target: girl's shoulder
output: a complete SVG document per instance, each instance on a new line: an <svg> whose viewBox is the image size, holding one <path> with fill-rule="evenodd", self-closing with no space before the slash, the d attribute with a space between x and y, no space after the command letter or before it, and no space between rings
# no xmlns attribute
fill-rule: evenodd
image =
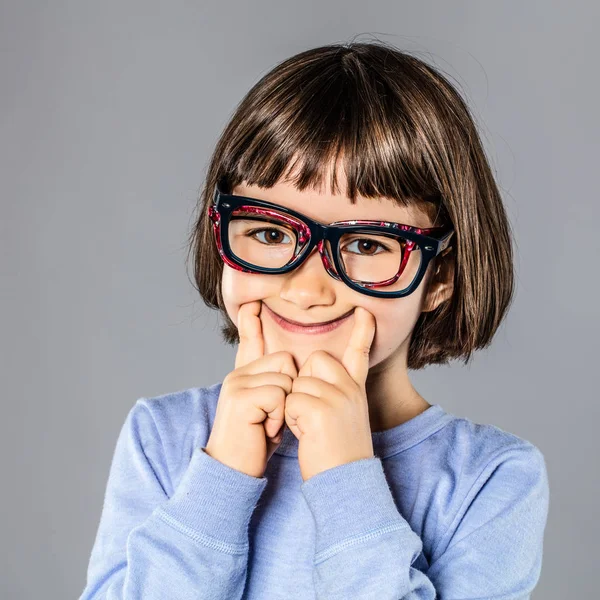
<svg viewBox="0 0 600 600"><path fill-rule="evenodd" d="M535 462L540 469L545 470L545 459L541 449L528 439L522 437L493 424L477 422L469 418L453 415L453 418L444 429L444 445L448 454L453 456L456 462L464 466L470 462L474 471L486 469L492 469L502 463L515 458L522 461Z"/></svg>
<svg viewBox="0 0 600 600"><path fill-rule="evenodd" d="M159 434L169 429L178 428L183 424L200 426L204 423L208 423L212 426L214 416L222 382L218 382L205 387L193 387L179 390L151 397L142 397L137 400L136 405L150 413L156 423Z"/></svg>
<svg viewBox="0 0 600 600"><path fill-rule="evenodd" d="M138 398L127 415L125 427L130 438L136 440L136 445L145 456L155 470L162 472L165 481L169 481L170 493L175 489L180 478L187 468L195 449L206 446L213 424L222 381L205 387L192 387L155 396Z"/></svg>
<svg viewBox="0 0 600 600"><path fill-rule="evenodd" d="M532 494L538 494L542 504L547 503L549 492L549 482L547 464L542 450L530 440L505 430L494 424L480 423L465 417L456 417L446 426L443 439L438 441L438 456L431 450L438 462L454 473L452 477L461 482L456 488L457 496L462 498L464 507L485 488L488 495L504 494L506 499L511 492L516 503L519 498L526 498Z"/></svg>

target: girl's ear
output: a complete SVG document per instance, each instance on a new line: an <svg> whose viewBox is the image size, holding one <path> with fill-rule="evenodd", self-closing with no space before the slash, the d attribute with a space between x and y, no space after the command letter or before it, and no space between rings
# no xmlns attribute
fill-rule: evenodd
<svg viewBox="0 0 600 600"><path fill-rule="evenodd" d="M434 310L443 302L447 300L451 297L454 287L453 283L454 279L454 261L452 257L441 259L451 250L451 246L442 253L436 257L436 265L435 270L430 277L428 281L426 294L423 301L422 312L429 312Z"/></svg>

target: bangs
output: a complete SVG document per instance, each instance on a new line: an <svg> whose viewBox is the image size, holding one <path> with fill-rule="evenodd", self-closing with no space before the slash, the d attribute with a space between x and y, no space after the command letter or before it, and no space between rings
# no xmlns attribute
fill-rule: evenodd
<svg viewBox="0 0 600 600"><path fill-rule="evenodd" d="M255 85L241 102L237 112L244 115L243 120L233 117L227 137L231 141L222 151L220 180L225 189L231 189L242 182L268 189L281 181L290 182L300 191L310 188L321 190L327 185L332 194L344 193L353 205L358 195L368 198L389 198L404 206L418 205L435 220L441 208L445 216L436 167L441 161L434 156L439 145L433 132L441 131L440 118L434 105L426 105L418 86L431 86L422 70L408 60L399 69L407 78L398 77L399 67L394 68L394 77L387 76L384 67L387 52L382 48L381 65L376 61L367 69L362 65L359 54L333 47L325 57L322 50L317 48L318 60L311 59L315 50L304 52L289 65L285 62Z"/></svg>

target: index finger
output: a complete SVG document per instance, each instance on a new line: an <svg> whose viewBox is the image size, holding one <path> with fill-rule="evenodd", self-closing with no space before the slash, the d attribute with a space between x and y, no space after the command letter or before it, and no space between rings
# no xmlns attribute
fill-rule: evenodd
<svg viewBox="0 0 600 600"><path fill-rule="evenodd" d="M235 365L236 369L254 361L264 355L264 341L262 333L262 325L259 316L261 305L260 301L249 302L241 305L238 311L238 329L240 340L236 356Z"/></svg>

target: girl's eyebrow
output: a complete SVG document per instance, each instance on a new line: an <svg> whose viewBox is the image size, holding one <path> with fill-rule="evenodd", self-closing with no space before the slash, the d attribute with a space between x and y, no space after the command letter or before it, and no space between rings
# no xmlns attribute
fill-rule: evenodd
<svg viewBox="0 0 600 600"><path fill-rule="evenodd" d="M248 196L240 196L252 200L257 200L263 202L267 202L275 207L292 210L303 218L308 218L317 222L322 225L352 224L358 221L371 221L375 223L381 222L386 223L395 223L399 225L407 225L409 224L384 219L370 218L372 219L361 218L338 220L328 223L324 223L321 221L308 216L294 208L287 207L268 200L259 199Z"/></svg>
<svg viewBox="0 0 600 600"><path fill-rule="evenodd" d="M384 223L389 224L393 223L399 225L409 225L406 223L380 218L355 218L351 219L339 220L328 223L324 223L316 219L312 219L323 225L332 226L343 224L355 224L359 221L368 221L374 224ZM299 214L303 216L301 217L310 218L305 215L299 211L295 211Z"/></svg>

